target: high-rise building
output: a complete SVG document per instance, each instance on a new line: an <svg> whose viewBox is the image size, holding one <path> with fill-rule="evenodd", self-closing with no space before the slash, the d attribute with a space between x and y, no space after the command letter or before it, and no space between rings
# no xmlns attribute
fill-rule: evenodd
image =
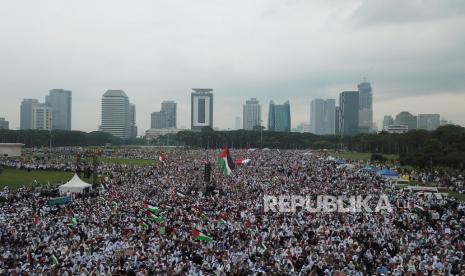
<svg viewBox="0 0 465 276"><path fill-rule="evenodd" d="M419 114L417 118L417 125L418 129L422 129L430 131L433 131L437 129L440 125L440 115L438 114Z"/></svg>
<svg viewBox="0 0 465 276"><path fill-rule="evenodd" d="M335 99L329 99L325 100L321 99L316 99L312 100L310 108L310 120L311 132L318 135L335 135Z"/></svg>
<svg viewBox="0 0 465 276"><path fill-rule="evenodd" d="M241 118L238 116L236 116L235 119L235 129L237 130L241 129Z"/></svg>
<svg viewBox="0 0 465 276"><path fill-rule="evenodd" d="M177 128L177 104L173 101L163 101L161 105L161 111L165 113L166 117L166 124L164 128Z"/></svg>
<svg viewBox="0 0 465 276"><path fill-rule="evenodd" d="M340 129L340 108L338 105L335 109L335 133L336 135L340 135L341 134Z"/></svg>
<svg viewBox="0 0 465 276"><path fill-rule="evenodd" d="M22 104L21 102L20 121L20 129L24 130L28 129L32 129L32 110L34 105L39 103L40 102L36 99L23 99Z"/></svg>
<svg viewBox="0 0 465 276"><path fill-rule="evenodd" d="M71 130L72 103L72 92L68 90L60 89L53 89L49 91L49 95L45 97L45 103L52 108L52 114L53 120L52 125L52 129L67 130Z"/></svg>
<svg viewBox="0 0 465 276"><path fill-rule="evenodd" d="M417 129L417 117L406 111L403 111L396 115L395 122L396 125L406 125L408 128L408 130L412 130Z"/></svg>
<svg viewBox="0 0 465 276"><path fill-rule="evenodd" d="M212 93L213 89L193 88L193 92L191 94L191 129L195 130L199 130L205 127L209 127L213 128L213 95Z"/></svg>
<svg viewBox="0 0 465 276"><path fill-rule="evenodd" d="M372 132L373 126L373 109L372 90L371 86L369 82L363 82L358 84L359 98L359 132L365 133Z"/></svg>
<svg viewBox="0 0 465 276"><path fill-rule="evenodd" d="M268 120L268 130L273 131L286 132L290 132L291 128L290 103L287 100L284 104L280 105L275 104L274 101L270 101Z"/></svg>
<svg viewBox="0 0 465 276"><path fill-rule="evenodd" d="M43 130L52 130L53 120L53 108L43 103L37 103L32 106L32 129Z"/></svg>
<svg viewBox="0 0 465 276"><path fill-rule="evenodd" d="M9 122L8 120L7 122L5 118L1 118L0 116L0 129L9 129Z"/></svg>
<svg viewBox="0 0 465 276"><path fill-rule="evenodd" d="M103 95L102 99L101 122L100 130L111 134L122 139L126 139L130 138L131 134L131 110L128 96L127 96L123 90L107 90Z"/></svg>
<svg viewBox="0 0 465 276"><path fill-rule="evenodd" d="M137 133L136 116L136 107L134 104L130 103L130 112L129 116L130 128L130 133L129 137L133 139L137 137Z"/></svg>
<svg viewBox="0 0 465 276"><path fill-rule="evenodd" d="M359 131L359 91L345 91L340 93L339 97L340 115L339 122L340 124L339 129L342 135L356 135Z"/></svg>
<svg viewBox="0 0 465 276"><path fill-rule="evenodd" d="M153 112L151 115L151 128L154 129L175 129L176 127L176 113L177 105L175 102L171 101L163 101L161 105L161 110L157 112Z"/></svg>
<svg viewBox="0 0 465 276"><path fill-rule="evenodd" d="M390 115L385 115L383 119L383 130L386 131L387 131L387 130L390 125L394 125L394 118Z"/></svg>
<svg viewBox="0 0 465 276"><path fill-rule="evenodd" d="M261 126L261 106L256 98L247 99L245 105L243 105L243 128L246 130L253 130L255 126Z"/></svg>
<svg viewBox="0 0 465 276"><path fill-rule="evenodd" d="M166 113L162 111L157 111L159 112L152 112L151 115L151 128L154 129L165 129L166 127Z"/></svg>

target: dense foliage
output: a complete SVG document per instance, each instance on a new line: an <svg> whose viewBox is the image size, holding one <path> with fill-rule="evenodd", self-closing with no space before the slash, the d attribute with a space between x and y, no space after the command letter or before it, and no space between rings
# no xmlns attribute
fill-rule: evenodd
<svg viewBox="0 0 465 276"><path fill-rule="evenodd" d="M195 148L220 148L226 146L233 148L269 148L292 149L344 149L352 151L388 154L398 154L402 164L420 167L439 166L447 166L461 169L465 168L465 128L453 125L448 125L431 132L423 130L414 130L404 134L391 134L384 132L377 134L362 134L354 136L346 136L342 137L333 135L321 136L308 133L291 133L266 131L262 129L256 129L252 131L241 130L231 131L215 131L210 128L205 128L200 131L181 131L176 134L162 136L150 142L155 145L170 145L185 146ZM102 146L107 144L118 145L126 144L133 145L147 143L142 139L137 139L124 141L107 133L101 132L60 131L56 130L51 132L35 130L0 130L0 142L12 142L23 143L28 147L49 146L51 134L53 146ZM375 155L373 159L378 160L379 155Z"/></svg>
<svg viewBox="0 0 465 276"><path fill-rule="evenodd" d="M78 131L71 131L55 130L51 132L40 130L4 130L0 129L0 142L5 143L22 143L26 145L26 147L33 147L50 146L50 139L54 147L69 146L103 146L109 143L112 144L122 144L121 139L115 137L110 134L98 131L89 133Z"/></svg>
<svg viewBox="0 0 465 276"><path fill-rule="evenodd" d="M233 131L214 131L210 128L204 128L201 132L182 131L170 137L170 141L197 148L217 148L225 146L236 148L261 148L302 149L344 149L352 151L401 155L399 161L403 164L424 167L431 166L432 162L435 166L441 165L463 169L465 165L465 128L454 125L440 126L437 130L431 132L423 130L414 130L404 134L391 134L384 132L377 134L361 134L354 136L320 136L308 133L293 133L262 131L258 130L252 131L239 130ZM166 141L166 137L160 137L157 142Z"/></svg>

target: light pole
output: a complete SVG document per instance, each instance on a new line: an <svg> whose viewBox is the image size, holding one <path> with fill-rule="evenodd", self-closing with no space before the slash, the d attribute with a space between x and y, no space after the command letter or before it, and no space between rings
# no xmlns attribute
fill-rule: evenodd
<svg viewBox="0 0 465 276"><path fill-rule="evenodd" d="M262 124L263 120L258 121L260 122L260 147L263 148L263 128Z"/></svg>

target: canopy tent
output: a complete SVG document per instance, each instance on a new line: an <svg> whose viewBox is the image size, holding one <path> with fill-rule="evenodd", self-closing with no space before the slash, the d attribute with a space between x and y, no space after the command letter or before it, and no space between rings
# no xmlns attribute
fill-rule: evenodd
<svg viewBox="0 0 465 276"><path fill-rule="evenodd" d="M391 170L387 169L385 169L377 171L377 175L388 178L398 178L399 176L399 174Z"/></svg>
<svg viewBox="0 0 465 276"><path fill-rule="evenodd" d="M75 174L73 178L65 184L61 185L59 188L60 194L75 193L85 193L89 191L91 189L92 185L85 182L81 180L77 174Z"/></svg>

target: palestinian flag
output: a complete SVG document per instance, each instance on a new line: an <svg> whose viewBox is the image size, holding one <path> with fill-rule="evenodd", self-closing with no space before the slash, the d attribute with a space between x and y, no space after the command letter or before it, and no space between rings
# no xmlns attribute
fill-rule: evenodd
<svg viewBox="0 0 465 276"><path fill-rule="evenodd" d="M159 233L160 235L164 235L165 233L165 227L160 227L159 229Z"/></svg>
<svg viewBox="0 0 465 276"><path fill-rule="evenodd" d="M59 263L59 262L55 255L53 254L50 259L50 261L51 261L53 265L58 265Z"/></svg>
<svg viewBox="0 0 465 276"><path fill-rule="evenodd" d="M166 157L163 152L160 152L159 157L159 161L161 162L165 162L166 161Z"/></svg>
<svg viewBox="0 0 465 276"><path fill-rule="evenodd" d="M142 221L141 226L146 230L148 230L150 228L149 224L148 224L144 221Z"/></svg>
<svg viewBox="0 0 465 276"><path fill-rule="evenodd" d="M68 226L75 227L77 226L77 221L76 217L73 216L71 219L70 223L68 223Z"/></svg>
<svg viewBox="0 0 465 276"><path fill-rule="evenodd" d="M424 212L425 210L423 207L416 204L414 204L414 207L415 211L420 212Z"/></svg>
<svg viewBox="0 0 465 276"><path fill-rule="evenodd" d="M154 222L163 223L164 221L165 220L161 217L154 214L150 214L150 219Z"/></svg>
<svg viewBox="0 0 465 276"><path fill-rule="evenodd" d="M37 215L35 215L34 218L34 223L35 225L39 225L40 223L40 217Z"/></svg>
<svg viewBox="0 0 465 276"><path fill-rule="evenodd" d="M226 148L218 155L218 163L220 168L223 172L224 175L227 176L231 174L231 171L235 169L235 164L230 155L229 150L230 149Z"/></svg>
<svg viewBox="0 0 465 276"><path fill-rule="evenodd" d="M194 240L205 241L209 242L213 240L212 238L204 234L197 229L196 228L193 230L192 237Z"/></svg>
<svg viewBox="0 0 465 276"><path fill-rule="evenodd" d="M236 165L240 166L248 164L251 160L252 159L241 158L243 159L236 160L235 163Z"/></svg>
<svg viewBox="0 0 465 276"><path fill-rule="evenodd" d="M223 219L220 219L219 222L220 225L226 225L227 223L227 221Z"/></svg>
<svg viewBox="0 0 465 276"><path fill-rule="evenodd" d="M147 208L146 206L147 211L148 211L154 214L157 214L161 211L158 208L158 207L150 205L151 204L147 204Z"/></svg>

